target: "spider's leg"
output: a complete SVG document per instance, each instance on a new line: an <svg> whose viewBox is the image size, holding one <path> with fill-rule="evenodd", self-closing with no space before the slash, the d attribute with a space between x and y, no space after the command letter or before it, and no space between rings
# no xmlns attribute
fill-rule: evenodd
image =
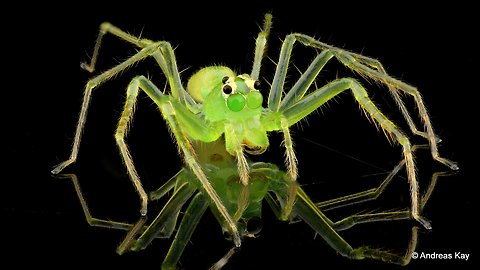
<svg viewBox="0 0 480 270"><path fill-rule="evenodd" d="M363 214L353 215L345 218L332 224L333 228L338 231L348 229L358 224L376 222L380 221L403 220L411 218L410 212L407 208L403 210L395 211L389 211L377 213ZM436 172L432 174L431 180L428 187L424 193L421 197L420 209L423 210L431 195L434 189L437 182L438 177L451 175L447 172ZM357 198L354 198L356 194L351 194L354 196L347 196L340 198L335 206L335 208L340 208L349 205L356 204L369 199L364 199L359 201ZM317 203L316 206L322 211L325 207L323 206L330 206L333 199L327 204ZM349 202L352 198L354 202ZM331 211L332 208L326 209ZM365 194L357 193L363 195Z"/></svg>
<svg viewBox="0 0 480 270"><path fill-rule="evenodd" d="M57 177L62 178L70 179L72 182L78 198L82 207L84 214L86 220L89 225L93 227L100 227L104 228L125 230L129 232L117 249L117 252L121 254L129 247L135 236L139 233L143 232L148 228L144 224L146 220L146 217L142 217L134 224L96 218L92 216L87 203L83 194L80 187L77 176L74 174L62 174ZM174 230L169 228L165 225L159 229L160 233L155 236L158 238L169 238ZM174 218L168 219L176 221L176 215ZM168 181L175 182L175 178Z"/></svg>
<svg viewBox="0 0 480 270"><path fill-rule="evenodd" d="M226 123L225 126L225 131L226 145L232 145L233 151L235 155L237 162L237 166L240 180L244 186L247 186L249 182L249 168L248 163L245 157L241 143L239 139L236 135L234 127L230 124Z"/></svg>
<svg viewBox="0 0 480 270"><path fill-rule="evenodd" d="M411 254L415 250L417 242L417 231L416 227L413 227L412 232L412 238L405 254L402 256L378 249L364 246L353 249L334 229L324 217L324 215L309 198L305 193L299 192L297 201L295 205L295 213L308 224L333 248L339 253L344 256L353 259L360 259L369 258L402 265L408 264L411 258Z"/></svg>
<svg viewBox="0 0 480 270"><path fill-rule="evenodd" d="M404 256L400 256L392 253L364 246L354 249L338 234L336 230L347 229L358 223L362 223L380 221L387 221L404 219L408 219L410 215L408 211L389 212L373 214L371 216L363 215L352 216L352 218L339 221L340 222L332 222L310 199L300 187L298 189L297 200L294 207L294 213L312 227L318 235L322 237L327 243L339 253L344 256L353 259L360 259L369 258L397 264L405 265L409 263L411 256L416 247L417 241L417 227L413 226L412 231L412 237L410 243ZM281 178L273 180L277 182L274 186L273 193L278 197L274 199L271 193L267 193L265 199L279 219L280 218L282 205L279 204L279 197L282 201L287 195L289 182Z"/></svg>
<svg viewBox="0 0 480 270"><path fill-rule="evenodd" d="M309 39L314 39L301 34L293 34L297 36L298 40L307 46L311 46L325 51L335 52L335 56L340 60L342 64L355 71L356 71L365 76L370 77L375 80L379 80L367 73L363 72L357 68L349 61L341 57L342 56L338 57L338 55L347 54L353 56L355 60L359 62L359 65L367 66L366 69L370 68L375 70L381 73L386 77L390 77L386 72L383 66L378 60L358 54L349 52L329 45L318 41L313 45ZM411 130L414 134L422 136L428 139L427 133L418 130L402 100L396 88L391 85L386 83L395 101L399 107ZM306 42L308 38L309 42ZM437 143L439 140L437 137Z"/></svg>
<svg viewBox="0 0 480 270"><path fill-rule="evenodd" d="M93 227L111 228L113 229L130 230L133 225L128 223L101 219L96 218L92 216L87 203L83 194L81 190L80 185L78 182L78 177L74 174L61 174L55 177L62 178L71 180L74 186L75 191L79 200L86 220L89 225Z"/></svg>
<svg viewBox="0 0 480 270"><path fill-rule="evenodd" d="M258 35L256 42L254 61L253 67L252 70L250 77L253 79L258 80L260 72L262 59L263 59L269 33L271 28L272 22L272 15L267 13L264 20L264 24L261 31Z"/></svg>
<svg viewBox="0 0 480 270"><path fill-rule="evenodd" d="M71 164L75 162L77 158L82 134L86 119L92 92L97 86L111 78L123 70L137 62L149 56L159 45L159 43L155 43L148 46L137 53L125 61L105 72L95 77L87 82L84 92L84 95L78 122L76 128L74 140L70 156L67 160L59 164L52 169L52 174L57 174L61 172L64 168Z"/></svg>
<svg viewBox="0 0 480 270"><path fill-rule="evenodd" d="M418 108L420 117L426 130L426 136L429 142L431 149L432 157L439 162L444 164L454 170L458 170L459 168L457 164L439 155L437 144L437 137L434 132L431 122L419 91L414 87L401 81L391 77L385 71L378 63L374 65L374 60L365 60L365 57L360 57L356 54L353 54L344 50L330 46L306 35L297 33L290 35L306 46L322 49L328 49L332 51L337 59L343 64L349 68L367 77L383 83L388 86L390 90L394 89L402 91L414 97L414 99ZM400 104L404 104L393 90L392 93L403 114L407 121L412 120L406 109ZM416 129L410 123L410 128L415 132ZM377 69L371 68L373 67L377 67Z"/></svg>
<svg viewBox="0 0 480 270"><path fill-rule="evenodd" d="M328 217L322 214L322 218L337 231L346 230L358 224L399 220L411 219L411 212L407 209L403 210L393 211L386 211L377 213L361 214L352 215L336 222L331 221ZM378 197L380 192L375 192L378 190L383 190L393 177L405 164L403 159L395 168L381 185L379 188L349 195L323 202L317 203L314 205L321 211L327 211L352 205L361 203ZM445 172L437 172L433 173L428 187L421 198L421 209L423 210L433 191L437 182L438 177L449 175ZM278 200L274 199L271 194L267 194L266 199L272 209L278 218L281 219L282 206L278 202ZM276 192L279 194L287 194L288 183L284 183L276 186L285 186L281 189L277 188ZM307 196L302 188L298 188L298 193L302 196ZM269 170L268 168L264 168L264 170Z"/></svg>
<svg viewBox="0 0 480 270"><path fill-rule="evenodd" d="M332 226L335 230L343 230L348 229L358 224L376 222L380 221L403 220L411 218L411 212L407 209L402 210L390 212L385 212L366 214L353 215L345 218L339 221L333 223ZM435 172L432 176L431 182L428 188L422 196L421 201L420 209L423 210L430 197L432 192L435 187L438 177L443 176L447 176L451 174L448 172ZM348 203L348 198L342 201L347 205L351 205L352 203ZM321 210L322 208L321 203L316 204ZM336 208L344 207L343 203L342 205L337 205ZM359 203L357 200L355 203Z"/></svg>
<svg viewBox="0 0 480 270"><path fill-rule="evenodd" d="M154 220L141 235L137 240L131 239L132 243L124 244L134 251L141 250L148 246L154 238L158 237L158 235L163 234L164 223L169 221L172 217L176 217L178 213L182 207L194 193L196 189L191 183L187 182L178 187L178 188L169 199L161 211Z"/></svg>
<svg viewBox="0 0 480 270"><path fill-rule="evenodd" d="M402 161L398 164L394 168L377 188L373 188L368 190L329 200L317 203L316 204L322 211L326 211L347 206L357 204L368 201L373 200L379 197L397 174L405 165L405 161L403 158ZM414 152L414 147L412 147L412 152Z"/></svg>
<svg viewBox="0 0 480 270"><path fill-rule="evenodd" d="M127 89L127 93L126 100L123 111L121 115L115 135L116 141L121 153L124 162L131 180L134 184L137 191L140 195L142 205L141 212L142 215L145 215L147 211L147 207L148 197L143 188L140 181L139 177L137 173L127 146L125 142L125 138L128 131L129 125L132 120L132 116L140 87L140 82L145 81L141 79L133 79L129 85ZM163 99L161 92L154 92L154 93L146 91L152 99Z"/></svg>
<svg viewBox="0 0 480 270"><path fill-rule="evenodd" d="M186 170L182 168L182 169L161 186L161 187L154 191L150 192L149 197L150 200L157 200L161 198L167 194L172 188L174 188L178 177L184 173L185 171Z"/></svg>
<svg viewBox="0 0 480 270"><path fill-rule="evenodd" d="M189 205L185 212L176 234L172 244L162 264L162 269L174 269L178 262L184 250L201 218L208 207L208 203L201 193L198 193L192 200Z"/></svg>
<svg viewBox="0 0 480 270"><path fill-rule="evenodd" d="M149 200L154 201L152 200L157 200L161 198L167 194L170 190L174 189L174 191L178 188L177 185L179 178L182 178L185 170L183 167L179 172L172 177L159 188L156 190L149 193ZM164 226L162 230L164 234L170 236L173 232L177 223L177 219L180 212L180 209L176 214L171 216L171 217L168 221L164 222Z"/></svg>
<svg viewBox="0 0 480 270"><path fill-rule="evenodd" d="M129 152L127 144L125 142L125 138L127 134L129 126L131 122L137 97L139 90L138 86L132 81L127 89L127 94L125 103L124 108L118 123L117 129L115 133L115 139L120 151L129 176L141 198L141 208L140 213L146 216L147 210L148 197L142 186L140 179L133 163L132 157Z"/></svg>
<svg viewBox="0 0 480 270"><path fill-rule="evenodd" d="M391 94L400 110L408 125L413 134L421 136L428 139L428 135L426 132L418 130L405 105L402 99L398 90L390 84L386 83L387 86ZM370 67L385 75L386 76L390 77L383 66L378 60L358 54L352 53L352 56L356 59L361 63ZM352 66L346 65L349 62L341 62L343 63L348 67L354 70L356 69ZM438 144L441 140L436 136L436 141ZM368 77L368 74L363 75Z"/></svg>
<svg viewBox="0 0 480 270"><path fill-rule="evenodd" d="M181 103L189 107L190 111L195 111L196 109L195 105L196 103L190 95L184 88L181 81L180 76L176 62L175 55L170 43L166 42L159 45L159 49L152 53L152 56L157 62L166 76L170 86L172 95L175 98Z"/></svg>
<svg viewBox="0 0 480 270"><path fill-rule="evenodd" d="M151 55L156 59L158 64L169 81L172 91L173 96L187 102L189 106L195 104L194 100L190 96L183 88L179 77L179 73L176 66L175 59L171 45L167 42L160 42L159 50L155 50ZM150 40L136 37L129 34L108 22L105 22L100 25L100 30L96 42L90 64L82 63L81 67L90 72L94 71L102 41L105 34L109 33L119 38L135 45L141 48L145 48L150 46L155 43Z"/></svg>
<svg viewBox="0 0 480 270"><path fill-rule="evenodd" d="M285 161L289 178L292 183L289 187L289 191L286 200L285 206L282 210L282 215L281 220L287 220L290 215L296 200L297 190L298 185L295 184L297 179L298 173L297 164L298 162L293 149L293 142L290 134L288 121L284 118L280 119L281 129L284 135L284 142L286 157Z"/></svg>
<svg viewBox="0 0 480 270"><path fill-rule="evenodd" d="M100 26L99 34L98 34L94 48L93 53L90 63L91 64L81 63L81 67L86 70L90 72L94 72L100 49L103 38L105 34L109 33L114 35L121 39L133 44L139 47L144 48L150 44L150 43L145 40L136 37L129 34L114 26L108 22L103 22Z"/></svg>
<svg viewBox="0 0 480 270"><path fill-rule="evenodd" d="M394 168L378 187L341 197L332 199L325 201L317 203L315 204L323 211L327 211L352 205L376 199L381 195L386 188L392 181L405 164L405 160L403 158ZM427 192L422 196L421 203L421 209L423 209L424 205L428 199L436 183L438 177L445 175L444 172L435 172L432 176ZM419 148L428 148L428 145L412 145L412 152L415 152Z"/></svg>
<svg viewBox="0 0 480 270"><path fill-rule="evenodd" d="M278 110L282 111L289 107L303 97L314 81L327 62L334 56L332 52L328 50L324 50L319 54L318 54L306 70L297 81L295 84L286 94L281 100L280 106ZM291 46L289 49L292 50ZM291 50L289 53L291 54Z"/></svg>
<svg viewBox="0 0 480 270"><path fill-rule="evenodd" d="M364 110L379 126L384 131L392 136L403 148L403 153L405 161L408 180L410 185L412 209L412 216L427 228L431 225L420 216L418 186L416 178L415 167L410 142L407 136L405 136L395 124L388 119L374 104L370 99L366 90L356 80L349 78L342 78L334 81L321 88L316 90L293 105L281 113L287 120L290 126L296 123L318 108L332 98L344 91L350 89L357 101Z"/></svg>
<svg viewBox="0 0 480 270"><path fill-rule="evenodd" d="M143 76L140 76L133 79L129 86L129 91L137 91L140 87L158 106L176 140L178 146L183 154L185 163L193 172L202 186L206 194L218 210L220 214L226 222L233 237L236 246L240 246L241 242L238 230L236 224L230 215L202 169L195 156L194 150L184 132L188 132L189 136L195 139L202 139L202 141L215 141L221 134L221 130L208 125L191 112L184 106L169 96L163 94L153 83ZM184 129L180 128L179 123L182 123Z"/></svg>
<svg viewBox="0 0 480 270"><path fill-rule="evenodd" d="M329 52L325 51L318 55L310 65L307 70L300 78L282 101L282 93L290 58L295 40L294 36L287 36L282 46L279 59L274 77L268 99L268 108L272 111L276 112L281 111L290 106L290 104L299 99L304 95L316 77L323 67L333 55ZM289 175L292 181L296 181L298 173L297 164L297 160L293 148L293 141L291 137L289 129L290 125L286 119L280 117L280 129L284 135L284 144L286 152L286 164ZM295 202L296 190L296 185L291 185L287 203L287 207L283 208L282 213L283 219L287 219Z"/></svg>

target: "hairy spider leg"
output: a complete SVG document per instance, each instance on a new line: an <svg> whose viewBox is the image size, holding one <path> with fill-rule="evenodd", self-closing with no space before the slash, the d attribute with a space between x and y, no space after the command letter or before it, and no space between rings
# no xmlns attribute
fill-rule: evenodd
<svg viewBox="0 0 480 270"><path fill-rule="evenodd" d="M83 213L84 213L85 219L90 226L95 227L110 228L114 229L129 230L132 228L132 224L122 222L118 222L109 220L99 219L92 216L87 203L85 199L81 190L80 185L78 182L78 177L74 174L61 174L55 177L66 179L70 179L74 187L75 191L81 205Z"/></svg>
<svg viewBox="0 0 480 270"><path fill-rule="evenodd" d="M118 65L90 80L87 84L75 136L70 158L56 166L51 172L56 175L77 159L79 146L92 91L95 87L109 79L131 65L149 56L154 56L169 82L173 98L181 104L186 104L194 101L182 87L173 51L170 44L164 41L154 42L144 39L139 39L129 35L108 23L103 23L95 47L90 70L93 70L104 33L111 33L140 47L144 47L140 52ZM184 155L185 161L199 179L205 190L229 225L235 244L240 247L240 237L234 221L218 197L195 158L195 154L187 139L178 127L172 114L179 113L178 109L172 109L166 102L159 106L163 114L176 138L177 143ZM148 198L142 186L125 143L124 138L133 110L139 85L147 79L142 77L133 79L127 91L127 100L115 136L118 145L130 177L141 199L141 214L146 216ZM159 89L147 80L146 87L152 91L147 92L154 101L160 102L164 96ZM199 122L196 117L191 117L189 123ZM190 115L184 109L185 113L181 115Z"/></svg>
<svg viewBox="0 0 480 270"><path fill-rule="evenodd" d="M292 213L293 217L297 216L311 226L331 247L344 256L353 259L360 259L369 258L382 261L404 265L408 264L411 258L411 255L416 248L418 235L418 228L413 225L411 239L404 255L402 256L377 249L364 246L354 249L336 232L339 231L349 229L355 225L365 223L380 222L409 219L411 216L409 210L399 211L390 211L377 213L353 215L336 222L332 222L311 200L299 186L297 192L297 199ZM273 168L265 167L266 175L273 175L278 177L271 180L275 183L271 185L274 189L269 193L267 193L265 199L277 217L281 220L286 198L288 195L289 185L297 183L288 181L287 178L282 179L282 171L277 171ZM347 199L342 201L346 206L352 203ZM428 195L422 205L424 205L430 196ZM343 205L338 206L343 208Z"/></svg>
<svg viewBox="0 0 480 270"><path fill-rule="evenodd" d="M347 243L336 231L333 226L329 224L331 222L315 205L300 187L294 211L297 215L308 224L333 248L339 253L344 256L353 259L360 259L369 258L402 265L408 264L411 258L411 253L415 250L417 242L417 229L414 225L412 229L412 237L408 247L406 253L402 256L378 249L363 246L356 248L354 248ZM377 221L382 221L374 217L370 222Z"/></svg>
<svg viewBox="0 0 480 270"><path fill-rule="evenodd" d="M348 55L348 52L339 49L322 43L324 45L323 50L314 60L282 101L282 91L290 57L294 43L299 39L303 45L310 46L313 41L306 42L304 36L300 34L291 34L286 37L282 46L276 71L268 101L268 105L271 110L282 112L285 117L285 112L289 112L289 114L295 114L300 112L292 112L298 108L293 109L306 98L312 101L317 94L314 92L305 97L304 96L306 92L319 72L328 61L334 56L339 59L339 55ZM416 180L415 166L411 152L409 140L392 122L381 113L369 98L367 93L358 82L349 79L355 86L351 88L357 100L368 116L372 117L377 124L385 131L390 134L402 145L406 164L406 168L411 189L412 207L412 213L414 217L428 228L430 225L424 220L420 216L418 204L418 184ZM323 102L319 102L316 107L312 107L313 110L305 114L301 112L302 118L288 119L289 124L292 125L323 104ZM436 149L436 141L429 141L432 149ZM409 86L401 82L394 81L400 84ZM328 100L337 94L335 94L326 99ZM299 36L304 39L300 40ZM343 92L343 90L337 93Z"/></svg>
<svg viewBox="0 0 480 270"><path fill-rule="evenodd" d="M148 46L122 63L103 73L88 81L85 88L83 100L79 118L76 129L74 140L69 159L59 164L52 169L52 174L58 174L66 167L76 161L78 154L81 138L86 120L87 114L92 92L95 87L117 74L129 66L147 57L150 53L158 48L159 44L155 43ZM145 215L147 211L147 205L148 199L146 194L137 175L128 153L128 149L118 139L117 142L122 154L124 160L131 180L135 187L141 199L141 207L140 211L142 215Z"/></svg>
<svg viewBox="0 0 480 270"><path fill-rule="evenodd" d="M389 211L377 213L363 214L353 215L336 222L333 222L331 225L335 230L340 231L348 229L358 224L386 221L400 220L404 220L411 219L411 213L408 208L403 210L393 211ZM423 210L431 195L434 189L437 182L438 177L443 176L447 176L451 174L448 172L435 172L433 174L428 188L422 196L421 199L421 210ZM336 208L340 208L354 204L362 203L368 200L358 201L356 200L355 196L348 195L342 198L338 198L339 202L336 206ZM322 211L322 202L315 204ZM327 211L332 209L332 208L324 210Z"/></svg>
<svg viewBox="0 0 480 270"><path fill-rule="evenodd" d="M194 150L188 139L182 131L189 130L189 135L195 138L200 138L204 141L214 140L221 136L221 132L213 129L191 112L184 106L178 103L168 95L164 95L153 83L143 76L140 76L133 79L127 89L127 94L125 106L119 125L123 122L126 124L130 122L133 111L134 104L140 88L156 103L175 138L178 146L183 154L185 162L195 175L201 184L206 193L227 223L232 234L236 245L240 246L240 238L236 224L230 215L202 169L195 156ZM182 125L183 129L179 126Z"/></svg>
<svg viewBox="0 0 480 270"><path fill-rule="evenodd" d="M185 188L185 183L188 182L181 178L184 172L183 168L179 172L172 177L159 188L148 195L151 200L157 200L166 195L169 191L174 190L173 194L163 208L154 221L157 224L152 231L151 225L147 226L143 226L147 218L142 217L130 230L122 242L117 248L117 253L120 254L133 249L132 247L136 242L136 237L140 234L147 233L148 237L153 236L157 238L170 238L174 231L177 223L178 216L182 207L191 196L191 190L187 190L187 192L180 192L178 191ZM152 240L144 241L145 246Z"/></svg>
<svg viewBox="0 0 480 270"><path fill-rule="evenodd" d="M418 130L403 101L398 90L390 84L384 82L387 86L390 91L390 93L394 99L409 127L413 134L426 138L428 141L428 135L426 132ZM369 57L354 53L350 53L354 58L361 61L360 62L365 65L376 70L385 76L390 77L381 63L377 60ZM441 142L441 139L436 136L436 142L437 144ZM359 73L363 76L369 78L368 75L364 75L363 73Z"/></svg>
<svg viewBox="0 0 480 270"><path fill-rule="evenodd" d="M76 174L65 174L58 177L70 179L74 186L78 198L81 204L86 220L90 226L125 230L129 231L127 235L122 242L117 248L117 253L122 254L126 251L143 249L155 238L170 238L173 233L179 211L192 195L195 189L188 179L182 180L184 183L178 186L161 211L148 227L143 225L146 221L146 217L142 217L134 224L94 218L91 215L86 201L83 195ZM176 265L185 247L200 219L203 215L208 205L207 201L201 193L197 193L190 203L181 221L174 240L162 265L162 269L169 269ZM164 194L175 187L169 183L176 183L179 174L173 177L163 186L158 191ZM174 221L172 228L166 228L171 221ZM138 240L134 238L141 233L141 235Z"/></svg>
<svg viewBox="0 0 480 270"><path fill-rule="evenodd" d="M328 211L334 209L364 202L377 199L384 191L398 173L405 165L405 161L403 158L394 168L382 182L378 187L341 197L317 203L315 205L323 211ZM436 179L439 175L438 171L432 176L432 180L430 181L429 190L433 189L432 185L434 186L436 182ZM422 148L429 148L429 145L412 145L412 153L414 153L417 149ZM423 198L419 201L421 201L420 209L423 209L424 205L428 198ZM425 193L424 196L430 196L431 191Z"/></svg>
<svg viewBox="0 0 480 270"><path fill-rule="evenodd" d="M375 199L381 194L386 187L398 173L405 164L405 160L403 158L389 174L378 188L369 190L362 192L351 194L333 199L317 203L314 205L321 211L328 211L345 207L358 204ZM358 224L375 222L399 220L412 219L411 212L407 209L402 210L379 212L380 213L358 214L349 216L339 221L333 222L327 217L324 214L323 217L331 227L338 231L349 229ZM420 209L423 210L431 195L436 185L438 177L450 175L452 173L446 172L434 172L428 186L420 200ZM281 219L281 211L282 206L269 194L267 194L267 201L272 208L277 217ZM414 145L411 149L423 148L425 145ZM302 189L299 193L305 193ZM270 168L266 168L266 170L271 170Z"/></svg>
<svg viewBox="0 0 480 270"><path fill-rule="evenodd" d="M447 166L454 171L460 169L456 163L440 156L437 144L438 139L434 132L428 113L420 93L417 88L396 79L387 74L381 63L377 60L349 52L329 45L321 42L309 36L300 33L290 34L299 42L306 46L324 50L330 50L341 63L352 70L373 80L381 82L386 85L392 94L401 111L408 123L413 133L422 135L416 128L403 103L396 90L399 90L412 96L413 97L419 111L419 115L426 130L426 136L430 145L432 157L439 162Z"/></svg>
<svg viewBox="0 0 480 270"><path fill-rule="evenodd" d="M328 211L362 203L371 200L377 199L398 173L401 168L405 166L405 161L403 158L389 174L384 180L379 187L365 191L352 194L317 203L316 206L322 211ZM411 213L408 208L404 210L356 215L353 215L331 224L334 229L338 231L348 229L357 224L382 221L398 220L411 219ZM448 176L452 172L436 172L432 174L431 179L427 188L420 198L420 209L422 212L431 195L436 185L438 177ZM428 145L414 145L412 148L413 152L418 148L428 148Z"/></svg>
<svg viewBox="0 0 480 270"><path fill-rule="evenodd" d="M282 113L290 125L293 125L318 108L332 98L346 90L351 90L356 100L365 111L382 129L390 134L403 148L403 155L405 160L408 180L410 185L412 210L412 216L426 227L424 228L430 228L430 224L420 216L418 187L415 170L415 166L411 149L411 145L408 137L401 132L399 128L384 115L375 105L369 97L367 91L363 88L359 82L351 78L342 78L332 82L304 97L284 111Z"/></svg>
<svg viewBox="0 0 480 270"><path fill-rule="evenodd" d="M261 63L263 59L265 52L267 42L271 27L272 23L272 15L268 13L267 12L264 19L264 23L260 33L258 35L256 42L254 58L254 63L252 69L252 71L250 77L255 80L258 80L261 68Z"/></svg>
<svg viewBox="0 0 480 270"><path fill-rule="evenodd" d="M84 125L86 120L87 113L92 91L99 85L110 79L127 68L151 55L153 55L162 70L169 81L171 87L172 95L176 97L185 95L179 91L182 90L188 95L181 85L178 75L176 76L172 75L176 69L175 59L170 59L174 56L171 53L171 46L166 42L153 42L149 40L137 38L126 33L109 23L101 23L100 30L96 42L93 55L89 65L82 63L81 67L93 73L97 61L103 37L106 33L110 33L137 46L143 48L139 52L123 62L88 81L84 91L84 96L79 118L76 129L74 141L69 159L59 164L52 169L52 174L58 174L66 167L76 161ZM169 57L168 61L162 54L164 51ZM190 101L192 98L184 98Z"/></svg>
<svg viewBox="0 0 480 270"><path fill-rule="evenodd" d="M202 193L198 193L191 201L183 216L182 220L176 234L172 244L162 264L162 269L175 269L185 248L191 237L201 218L205 212L208 206L208 201L204 197Z"/></svg>

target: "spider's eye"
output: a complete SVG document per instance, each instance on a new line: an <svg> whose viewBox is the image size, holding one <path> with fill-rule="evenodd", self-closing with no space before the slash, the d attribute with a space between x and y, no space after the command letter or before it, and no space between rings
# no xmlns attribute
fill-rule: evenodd
<svg viewBox="0 0 480 270"><path fill-rule="evenodd" d="M229 95L232 93L232 87L229 85L225 85L222 90L224 94Z"/></svg>
<svg viewBox="0 0 480 270"><path fill-rule="evenodd" d="M229 77L228 76L224 76L226 77L223 77L222 82L224 84L228 81Z"/></svg>
<svg viewBox="0 0 480 270"><path fill-rule="evenodd" d="M258 90L261 86L260 80L259 82L257 79L254 83L254 88Z"/></svg>
<svg viewBox="0 0 480 270"><path fill-rule="evenodd" d="M245 107L246 101L243 95L239 93L237 93L235 94L229 95L226 102L229 109L234 112L238 112L242 110Z"/></svg>

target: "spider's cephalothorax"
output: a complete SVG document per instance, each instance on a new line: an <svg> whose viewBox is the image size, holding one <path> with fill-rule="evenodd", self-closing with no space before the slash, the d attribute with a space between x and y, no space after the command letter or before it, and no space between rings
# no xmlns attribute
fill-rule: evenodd
<svg viewBox="0 0 480 270"><path fill-rule="evenodd" d="M225 134L226 148L231 155L235 156L238 144L244 147L244 150L252 154L259 154L265 151L269 144L266 130L261 121L263 97L259 90L259 81L252 79L248 74L236 75L230 68L222 66L212 66L201 69L190 78L187 86L187 90L194 100L198 102L202 108L204 119L213 126L219 125L223 127L222 133Z"/></svg>

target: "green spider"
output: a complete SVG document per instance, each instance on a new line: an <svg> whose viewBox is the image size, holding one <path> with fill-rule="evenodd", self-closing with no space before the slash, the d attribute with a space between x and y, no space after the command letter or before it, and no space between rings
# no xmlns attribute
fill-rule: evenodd
<svg viewBox="0 0 480 270"><path fill-rule="evenodd" d="M280 220L288 220L297 216L305 221L340 254L355 259L370 258L405 264L409 259L367 247L353 248L338 235L333 224L308 197L297 183L297 163L289 128L316 110L326 102L345 90L349 90L365 112L385 132L402 146L404 163L411 192L411 217L428 229L431 224L421 216L421 206L411 145L407 136L376 107L361 84L353 78L341 78L313 91L308 91L321 70L330 59L335 58L350 69L387 86L396 101L412 132L428 139L433 158L453 169L458 169L457 164L439 156L437 148L437 140L421 97L417 89L389 76L377 60L330 46L304 34L294 33L286 36L282 46L274 78L269 91L267 108L262 107L263 97L259 90L259 75L272 20L271 14L266 14L263 29L257 36L253 68L251 74L236 75L230 68L223 66L212 66L201 69L189 79L186 91L182 84L171 44L165 41L155 42L134 37L108 23L102 23L90 65L82 64L83 68L93 73L103 36L108 32L139 47L140 51L125 61L88 81L85 89L83 102L70 157L52 170L52 174L57 174L77 159L80 142L93 89L140 60L150 56L156 60L167 80L170 93L165 94L144 76L135 77L128 86L125 105L115 134L115 138L130 178L139 194L141 202L140 214L146 216L149 197L143 188L124 139L133 115L136 98L141 88L157 105L173 135L184 160L184 168L157 191L150 194L150 200L157 199L173 189L174 193L152 224L143 231L143 224L134 227L127 238L126 248L134 250L143 249L157 236L168 237L173 233L181 207L193 196L177 230L175 239L163 264L164 269L175 267L196 225L207 207L213 212L224 232L230 235L236 247L240 247L242 238L254 235L249 229L249 221L261 219L261 204L264 199L270 204ZM320 51L304 73L287 93L283 95L284 83L294 42ZM243 154L258 155L262 153L269 147L268 132L282 132L284 139L286 173L271 163L253 163ZM399 95L400 91L413 95L426 131L422 132L416 128ZM138 232L142 233L137 240L132 239Z"/></svg>

